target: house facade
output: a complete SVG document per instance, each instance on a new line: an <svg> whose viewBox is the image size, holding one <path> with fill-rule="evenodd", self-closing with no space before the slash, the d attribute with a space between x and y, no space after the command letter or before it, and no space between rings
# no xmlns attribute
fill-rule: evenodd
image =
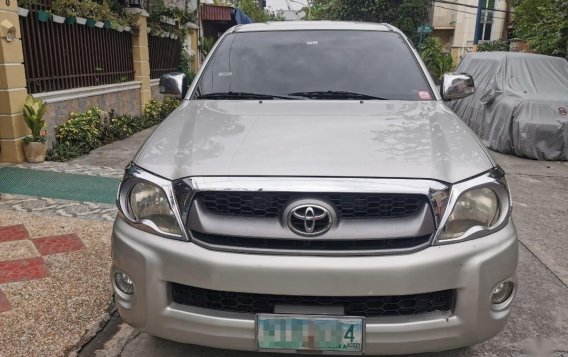
<svg viewBox="0 0 568 357"><path fill-rule="evenodd" d="M446 49L451 52L455 64L468 52L474 51L475 47L477 12L480 0L441 0L439 1L433 0L431 10L430 23L433 28L433 35L439 38ZM481 0L482 7L478 37L479 43L484 41L507 40L509 36L511 21L511 0Z"/></svg>

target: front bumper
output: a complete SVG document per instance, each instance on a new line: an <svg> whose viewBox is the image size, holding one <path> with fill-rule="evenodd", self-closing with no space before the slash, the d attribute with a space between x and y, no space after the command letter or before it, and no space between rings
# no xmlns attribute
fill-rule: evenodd
<svg viewBox="0 0 568 357"><path fill-rule="evenodd" d="M433 313L395 317L366 318L366 335L364 353L369 354L399 354L447 350L477 343L493 337L505 327L510 313L510 300L497 307L490 304L490 294L495 286L506 279L516 282L515 272L518 259L518 244L512 220L501 230L489 236L465 242L431 247L411 254L385 256L347 257L273 256L221 252L205 249L195 244L161 238L132 227L118 217L114 226L112 245L113 271L123 271L131 275L136 286L133 300L125 299L124 294L116 293L116 299L119 313L126 322L152 335L180 342L227 349L256 350L255 335L255 316L251 314L214 311L172 303L168 283L173 282L207 289L266 294L329 296L404 295L451 289L456 289L456 305L451 313Z"/></svg>

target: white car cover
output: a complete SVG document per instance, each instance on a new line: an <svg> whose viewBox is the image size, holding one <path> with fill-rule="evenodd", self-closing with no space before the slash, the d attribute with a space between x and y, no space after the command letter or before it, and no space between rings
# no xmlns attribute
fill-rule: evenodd
<svg viewBox="0 0 568 357"><path fill-rule="evenodd" d="M458 66L455 72L463 72L472 75L477 89L475 94L467 98L448 103L450 107L476 132L486 146L495 151L542 160L568 160L568 61L562 58L532 54L504 52L469 53Z"/></svg>

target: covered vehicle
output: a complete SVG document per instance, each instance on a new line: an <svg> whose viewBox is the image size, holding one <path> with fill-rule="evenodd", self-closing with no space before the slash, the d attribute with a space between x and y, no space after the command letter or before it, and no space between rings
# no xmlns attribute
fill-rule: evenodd
<svg viewBox="0 0 568 357"><path fill-rule="evenodd" d="M469 53L455 71L472 74L477 89L475 95L449 103L450 107L476 132L486 146L498 152L542 160L568 160L568 61L562 58L534 54L502 52Z"/></svg>

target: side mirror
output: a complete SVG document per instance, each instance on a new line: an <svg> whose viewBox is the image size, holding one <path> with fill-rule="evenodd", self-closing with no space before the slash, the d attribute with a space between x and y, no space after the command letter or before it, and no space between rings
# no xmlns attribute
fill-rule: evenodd
<svg viewBox="0 0 568 357"><path fill-rule="evenodd" d="M188 88L188 81L187 77L184 73L174 72L170 72L172 73L167 73L161 76L159 84L159 92L164 95L173 97L178 99L182 99L184 98Z"/></svg>
<svg viewBox="0 0 568 357"><path fill-rule="evenodd" d="M449 74L444 74L442 82L441 91L441 96L444 101L448 101L465 98L469 96L475 92L475 88L473 79L471 75L464 73L455 74L451 73L447 73Z"/></svg>

